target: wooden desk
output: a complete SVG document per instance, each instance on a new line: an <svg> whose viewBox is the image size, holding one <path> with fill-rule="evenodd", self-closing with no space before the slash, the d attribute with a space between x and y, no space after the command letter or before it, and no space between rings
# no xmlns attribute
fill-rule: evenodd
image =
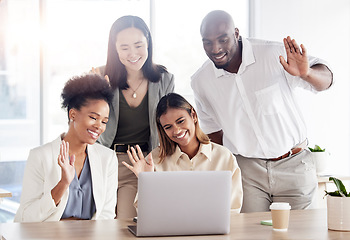
<svg viewBox="0 0 350 240"><path fill-rule="evenodd" d="M0 198L8 197L12 197L12 193L6 190L0 188Z"/></svg>
<svg viewBox="0 0 350 240"><path fill-rule="evenodd" d="M289 230L286 232L277 232L273 231L271 226L260 225L260 221L270 219L270 212L254 213L244 213L231 216L231 230L229 235L194 236L178 237L164 237L158 238L164 240L189 239L213 239L217 240L250 239L311 239L323 240L324 239L350 239L350 232L345 232L331 231L327 229L327 218L326 209L315 209L311 210L295 210L291 211ZM1 233L5 239L80 239L86 240L95 239L101 239L105 240L112 239L137 239L127 229L127 225L134 225L133 221L113 220L102 220L98 221L66 221L38 223L8 223L0 224L0 237ZM141 239L156 239L154 237Z"/></svg>

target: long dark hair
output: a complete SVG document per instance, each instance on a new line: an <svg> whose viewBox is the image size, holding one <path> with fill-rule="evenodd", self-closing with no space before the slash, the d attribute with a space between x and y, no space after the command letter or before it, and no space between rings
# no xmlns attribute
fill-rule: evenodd
<svg viewBox="0 0 350 240"><path fill-rule="evenodd" d="M120 62L118 53L116 49L116 42L117 34L121 31L125 29L133 27L138 29L142 31L147 40L148 46L148 57L146 61L142 67L142 71L145 78L152 82L158 82L161 77L161 73L168 72L164 66L155 64L153 62L153 46L151 34L149 29L145 22L139 17L135 16L128 15L118 18L113 24L110 30L109 37L108 47L107 60L105 71L105 75L108 75L112 89L118 88L122 89L126 89L129 87L127 83L127 72L125 66Z"/></svg>
<svg viewBox="0 0 350 240"><path fill-rule="evenodd" d="M156 113L156 122L159 136L160 146L160 164L164 160L166 156L172 155L175 151L177 144L168 137L163 128L160 122L160 118L162 115L167 113L168 109L172 108L175 109L182 109L187 111L191 117L192 111L196 114L195 110L193 107L185 98L178 94L174 93L169 93L161 98L157 106ZM199 125L198 121L195 121L195 134L197 138L200 143L207 144L210 142L209 138L201 129Z"/></svg>

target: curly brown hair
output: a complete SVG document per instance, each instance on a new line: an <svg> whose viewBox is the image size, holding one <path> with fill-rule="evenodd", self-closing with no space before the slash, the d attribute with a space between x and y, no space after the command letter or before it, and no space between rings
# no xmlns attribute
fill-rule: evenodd
<svg viewBox="0 0 350 240"><path fill-rule="evenodd" d="M97 74L86 74L79 76L75 76L68 80L65 85L63 89L61 94L62 102L62 108L66 108L68 114L71 108L79 110L82 106L86 106L88 100L104 100L110 105L112 101L113 97L113 92L107 80Z"/></svg>

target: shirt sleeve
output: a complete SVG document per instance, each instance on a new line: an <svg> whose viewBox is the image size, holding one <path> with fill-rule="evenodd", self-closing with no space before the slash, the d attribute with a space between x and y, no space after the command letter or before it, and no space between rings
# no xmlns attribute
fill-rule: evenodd
<svg viewBox="0 0 350 240"><path fill-rule="evenodd" d="M240 213L243 201L243 193L242 184L241 171L239 167L238 166L235 156L232 154L231 153L232 163L233 161L232 174L232 184L231 203L231 212L236 213Z"/></svg>
<svg viewBox="0 0 350 240"><path fill-rule="evenodd" d="M221 128L213 118L211 116L214 114L210 114L211 108L206 102L206 101L201 99L199 95L194 90L194 98L196 107L195 109L198 115L199 119L199 123L201 128L204 132L204 133L209 134L215 132L217 132L221 130Z"/></svg>
<svg viewBox="0 0 350 240"><path fill-rule="evenodd" d="M285 71L285 75L289 84L292 88L300 87L306 90L308 90L314 93L318 93L318 91L314 89L312 85L306 81L305 81L299 77L291 75ZM308 56L309 64L310 68L311 67L315 65L320 64L325 65L332 73L332 71L329 65L325 60L311 56Z"/></svg>

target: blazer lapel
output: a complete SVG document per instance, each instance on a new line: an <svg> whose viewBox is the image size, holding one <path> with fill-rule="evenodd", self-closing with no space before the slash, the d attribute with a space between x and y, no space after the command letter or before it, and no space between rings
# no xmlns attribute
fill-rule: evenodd
<svg viewBox="0 0 350 240"><path fill-rule="evenodd" d="M61 138L61 136L58 137L58 138L53 141L51 145L52 147L52 155L54 159L55 160L56 160L55 168L56 170L56 176L51 176L54 177L57 179L57 183L61 178L61 169L57 162L58 156L60 152L60 145L62 141Z"/></svg>
<svg viewBox="0 0 350 240"><path fill-rule="evenodd" d="M157 106L160 99L159 97L160 85L160 81L158 82L150 82L149 80L149 85L148 92L149 90L148 99L149 119L150 129L151 133L149 145L151 146L150 150L156 146L157 146L157 140L158 134L157 136L156 119L156 106Z"/></svg>
<svg viewBox="0 0 350 240"><path fill-rule="evenodd" d="M104 195L102 186L103 184L103 180L101 162L102 160L94 145L88 145L88 154L90 166L92 182L92 186L93 194L94 199L96 208L96 213L95 217L99 216L102 210L103 202L103 195Z"/></svg>
<svg viewBox="0 0 350 240"><path fill-rule="evenodd" d="M117 130L119 115L119 89L117 88L114 92L114 96L112 102L113 103L108 106L110 107L109 120L105 130L101 136L100 137L98 141L104 145L110 147L112 144Z"/></svg>
<svg viewBox="0 0 350 240"><path fill-rule="evenodd" d="M53 186L54 186L60 181L62 172L61 167L59 166L57 161L59 153L60 153L60 145L62 141L61 136L62 136L61 134L58 138L51 143L52 156L54 160L53 167L54 167L56 171L54 171L55 175L56 176L50 176L50 178L55 179L53 183L52 181ZM61 201L57 208L59 208L56 214L59 218L60 219L64 211L68 200L69 192L69 186L61 198Z"/></svg>
<svg viewBox="0 0 350 240"><path fill-rule="evenodd" d="M149 112L150 116L154 116L151 114L153 114L152 110L153 106L157 106L159 99L158 95L160 87L159 83L157 82L150 82L149 80L149 84L148 91L149 91L148 100Z"/></svg>
<svg viewBox="0 0 350 240"><path fill-rule="evenodd" d="M116 120L116 122L118 121L119 117L119 96L120 98L119 93L119 88L117 88L114 92L114 96L112 102L112 108L113 106L116 110L117 108L117 111L114 110L114 116Z"/></svg>

